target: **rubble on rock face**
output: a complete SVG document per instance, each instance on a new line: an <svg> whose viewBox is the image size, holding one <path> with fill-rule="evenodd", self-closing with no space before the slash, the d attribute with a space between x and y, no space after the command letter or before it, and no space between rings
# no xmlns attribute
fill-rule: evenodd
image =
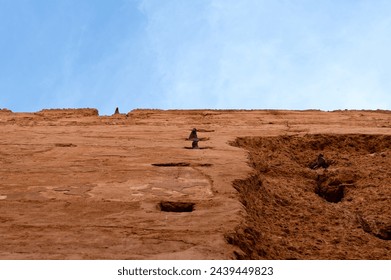
<svg viewBox="0 0 391 280"><path fill-rule="evenodd" d="M99 116L99 113L97 109L91 108L84 108L80 109L45 109L40 111L34 114L41 116L56 118L56 119L63 118L87 117L92 116Z"/></svg>
<svg viewBox="0 0 391 280"><path fill-rule="evenodd" d="M244 253L236 257L245 259L391 259L391 253L387 252L391 235L391 200L391 174L388 167L390 160L391 135L333 134L308 135L303 136L241 137L231 144L248 150L250 165L254 168L255 178L236 181L235 185L238 190L247 214L246 223L239 227L234 234L229 235L229 241L240 247ZM323 153L333 159L331 164L327 163ZM308 159L317 156L317 160L308 165ZM243 232L251 227L251 234Z"/></svg>

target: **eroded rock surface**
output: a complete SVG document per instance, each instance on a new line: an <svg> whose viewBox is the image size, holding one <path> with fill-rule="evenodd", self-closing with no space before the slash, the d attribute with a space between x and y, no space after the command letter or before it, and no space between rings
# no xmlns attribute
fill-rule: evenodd
<svg viewBox="0 0 391 280"><path fill-rule="evenodd" d="M334 112L262 110L258 111L212 110L135 110L128 113L101 117L95 109L56 109L30 113L14 113L8 110L0 110L0 211L1 259L276 259L390 259L389 227L390 199L391 132L390 111L338 111ZM318 176L327 174L320 186L343 186L343 195L338 202L331 202L315 193ZM202 133L200 149L189 149L188 134L195 126ZM321 153L333 162L326 168L311 169L307 165Z"/></svg>

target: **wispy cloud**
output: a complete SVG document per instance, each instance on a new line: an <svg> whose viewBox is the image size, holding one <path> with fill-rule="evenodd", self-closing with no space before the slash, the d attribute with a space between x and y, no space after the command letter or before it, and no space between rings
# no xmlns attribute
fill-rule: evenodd
<svg viewBox="0 0 391 280"><path fill-rule="evenodd" d="M197 2L198 7L179 4L183 1L169 1L161 2L144 0L144 11L149 20L148 33L158 58L157 62L162 80L160 87L167 102L162 101L163 106L180 108L203 107L234 108L288 108L293 109L316 108L328 109L361 107L365 108L390 107L390 100L383 102L390 84L385 78L390 64L386 65L380 61L389 61L390 56L387 50L391 45L387 30L390 30L389 18L385 12L391 5L385 1L358 1L331 2L327 1L224 1L218 0Z"/></svg>
<svg viewBox="0 0 391 280"><path fill-rule="evenodd" d="M375 0L315 1L309 0L208 0L186 1L178 0L66 1L38 1L17 0L5 2L0 11L0 106L18 110L35 110L52 107L97 107L102 114L111 114L118 105L123 112L135 108L277 108L296 109L317 108L327 110L343 108L380 108L391 109L391 83L389 76L391 61L391 39L390 0Z"/></svg>

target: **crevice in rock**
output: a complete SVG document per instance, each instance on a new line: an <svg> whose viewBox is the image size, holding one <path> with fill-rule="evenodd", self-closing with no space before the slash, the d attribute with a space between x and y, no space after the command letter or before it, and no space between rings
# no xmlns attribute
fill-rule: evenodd
<svg viewBox="0 0 391 280"><path fill-rule="evenodd" d="M158 203L158 209L163 212L192 212L194 211L195 203L191 202L182 202L166 201L162 201Z"/></svg>

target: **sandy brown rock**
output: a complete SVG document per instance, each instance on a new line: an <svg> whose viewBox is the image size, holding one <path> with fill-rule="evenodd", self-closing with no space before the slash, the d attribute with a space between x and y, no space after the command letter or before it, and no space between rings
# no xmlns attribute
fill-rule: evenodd
<svg viewBox="0 0 391 280"><path fill-rule="evenodd" d="M99 116L96 109L56 109L30 113L0 112L0 213L0 259L294 259L391 259L391 246L389 238L390 212L391 115L389 111L338 111L334 112L265 110L244 111L236 110L137 110L113 116ZM330 202L317 192L317 188L343 187L343 194L340 201ZM200 134L200 149L189 149L188 134L195 126ZM308 167L321 152L330 164L327 168L312 169Z"/></svg>
<svg viewBox="0 0 391 280"><path fill-rule="evenodd" d="M391 173L388 169L391 143L391 135L375 134L368 135L358 134L307 134L284 136L239 138L232 144L248 149L250 162L254 169L252 177L244 180L236 180L234 186L239 192L241 201L246 210L246 219L227 240L231 243L238 246L245 252L237 258L250 259L390 259L391 188ZM326 170L313 170L306 163L321 151L334 161Z"/></svg>

